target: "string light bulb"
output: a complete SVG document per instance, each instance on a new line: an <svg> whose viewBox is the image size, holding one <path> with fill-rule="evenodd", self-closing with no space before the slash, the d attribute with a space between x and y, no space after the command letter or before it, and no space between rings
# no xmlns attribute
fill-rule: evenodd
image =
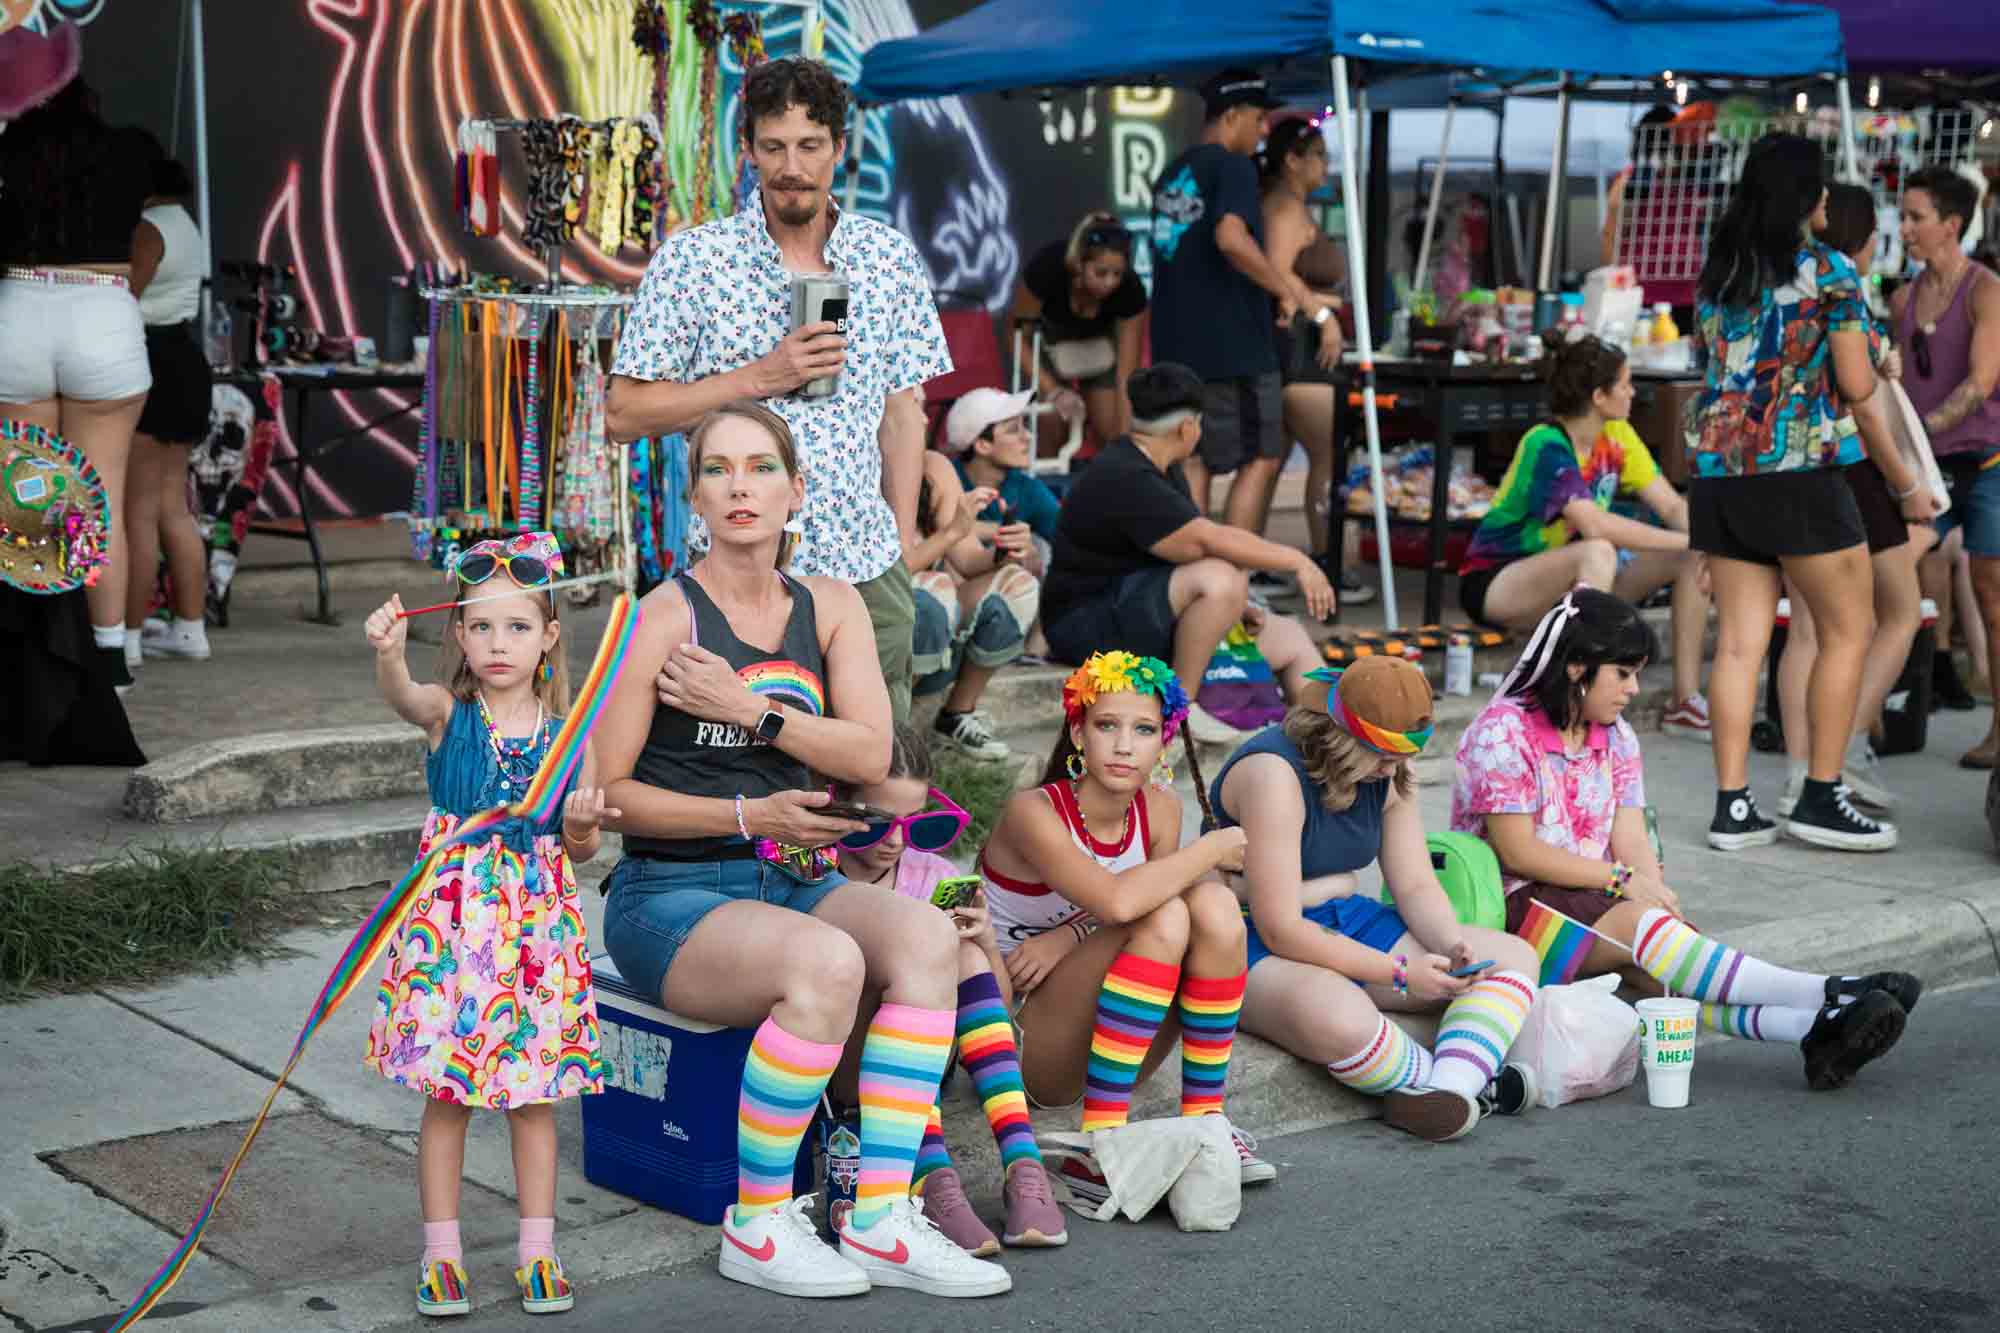
<svg viewBox="0 0 2000 1333"><path fill-rule="evenodd" d="M1685 106L1688 98L1689 85L1684 82L1674 84L1676 103Z"/></svg>
<svg viewBox="0 0 2000 1333"><path fill-rule="evenodd" d="M1881 95L1881 86L1879 78L1871 77L1867 91L1867 102L1870 109L1879 108Z"/></svg>
<svg viewBox="0 0 2000 1333"><path fill-rule="evenodd" d="M1985 139L1992 137L1995 127L1995 119L1989 118L1983 121L1979 132L1980 138Z"/></svg>
<svg viewBox="0 0 2000 1333"><path fill-rule="evenodd" d="M1804 91L1800 91L1795 97L1795 113L1802 116L1808 113L1808 96Z"/></svg>

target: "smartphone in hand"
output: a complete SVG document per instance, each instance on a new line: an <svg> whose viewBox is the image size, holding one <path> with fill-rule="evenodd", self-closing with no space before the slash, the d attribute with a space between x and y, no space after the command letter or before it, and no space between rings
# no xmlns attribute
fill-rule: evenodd
<svg viewBox="0 0 2000 1333"><path fill-rule="evenodd" d="M940 880L934 888L931 897L931 903L942 911L951 912L967 903L978 893L982 881L979 875L950 876Z"/></svg>
<svg viewBox="0 0 2000 1333"><path fill-rule="evenodd" d="M835 800L819 808L816 812L829 818L850 819L865 823L878 823L890 821L895 817L888 812L860 802Z"/></svg>
<svg viewBox="0 0 2000 1333"><path fill-rule="evenodd" d="M1453 978L1462 978L1474 975L1491 968L1495 965L1495 960L1486 960L1447 972L1447 975Z"/></svg>

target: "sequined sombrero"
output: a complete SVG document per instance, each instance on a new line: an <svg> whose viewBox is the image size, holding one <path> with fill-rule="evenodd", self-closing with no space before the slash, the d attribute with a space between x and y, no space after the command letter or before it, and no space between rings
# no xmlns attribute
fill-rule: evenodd
<svg viewBox="0 0 2000 1333"><path fill-rule="evenodd" d="M0 581L34 594L58 594L94 584L108 559L109 509L106 494L97 472L76 447L38 426L13 420L0 420Z"/></svg>

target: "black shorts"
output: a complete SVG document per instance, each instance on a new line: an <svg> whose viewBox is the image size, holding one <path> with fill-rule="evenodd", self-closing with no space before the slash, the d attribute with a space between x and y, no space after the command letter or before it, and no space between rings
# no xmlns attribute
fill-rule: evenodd
<svg viewBox="0 0 2000 1333"><path fill-rule="evenodd" d="M1493 581L1506 565L1502 564L1461 574L1459 584L1460 607L1470 619L1480 624L1495 628L1503 628L1488 620L1484 613L1487 594Z"/></svg>
<svg viewBox="0 0 2000 1333"><path fill-rule="evenodd" d="M1322 368L1317 361L1323 327L1301 315L1295 315L1289 325L1277 327L1276 333L1280 362L1281 385L1300 383L1335 385L1341 382L1336 373Z"/></svg>
<svg viewBox="0 0 2000 1333"><path fill-rule="evenodd" d="M1690 548L1717 557L1776 567L1785 558L1814 556L1863 545L1867 537L1855 495L1839 468L1820 468L1743 477L1703 477L1692 480L1689 497Z"/></svg>
<svg viewBox="0 0 2000 1333"><path fill-rule="evenodd" d="M1910 533L1899 504L1877 466L1871 461L1865 460L1841 469L1857 504L1870 554L1874 555L1907 544Z"/></svg>
<svg viewBox="0 0 2000 1333"><path fill-rule="evenodd" d="M1246 378L1209 381L1203 391L1202 432L1198 453L1211 475L1231 474L1246 462L1262 459L1282 459L1289 448L1282 426L1282 387L1279 374L1272 373Z"/></svg>
<svg viewBox="0 0 2000 1333"><path fill-rule="evenodd" d="M1118 649L1171 662L1173 656L1175 621L1168 588L1176 566L1162 566L1125 575L1110 593L1098 599L1071 608L1059 621L1043 625L1054 659L1079 665L1094 652Z"/></svg>
<svg viewBox="0 0 2000 1333"><path fill-rule="evenodd" d="M193 322L147 326L144 334L153 383L135 430L163 443L196 444L208 438L213 374L194 333Z"/></svg>

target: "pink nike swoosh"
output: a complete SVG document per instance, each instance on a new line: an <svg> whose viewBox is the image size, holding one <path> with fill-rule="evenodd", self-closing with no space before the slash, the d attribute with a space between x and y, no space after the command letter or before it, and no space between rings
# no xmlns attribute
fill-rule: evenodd
<svg viewBox="0 0 2000 1333"><path fill-rule="evenodd" d="M723 1234L726 1240L755 1260L761 1263L769 1262L775 1255L776 1248L774 1238L767 1237L760 1247L752 1248L725 1229Z"/></svg>
<svg viewBox="0 0 2000 1333"><path fill-rule="evenodd" d="M896 1243L893 1251L883 1251L874 1249L859 1242L851 1233L843 1237L848 1245L864 1253L891 1263L900 1265L907 1263L908 1253L905 1243L899 1239Z"/></svg>

